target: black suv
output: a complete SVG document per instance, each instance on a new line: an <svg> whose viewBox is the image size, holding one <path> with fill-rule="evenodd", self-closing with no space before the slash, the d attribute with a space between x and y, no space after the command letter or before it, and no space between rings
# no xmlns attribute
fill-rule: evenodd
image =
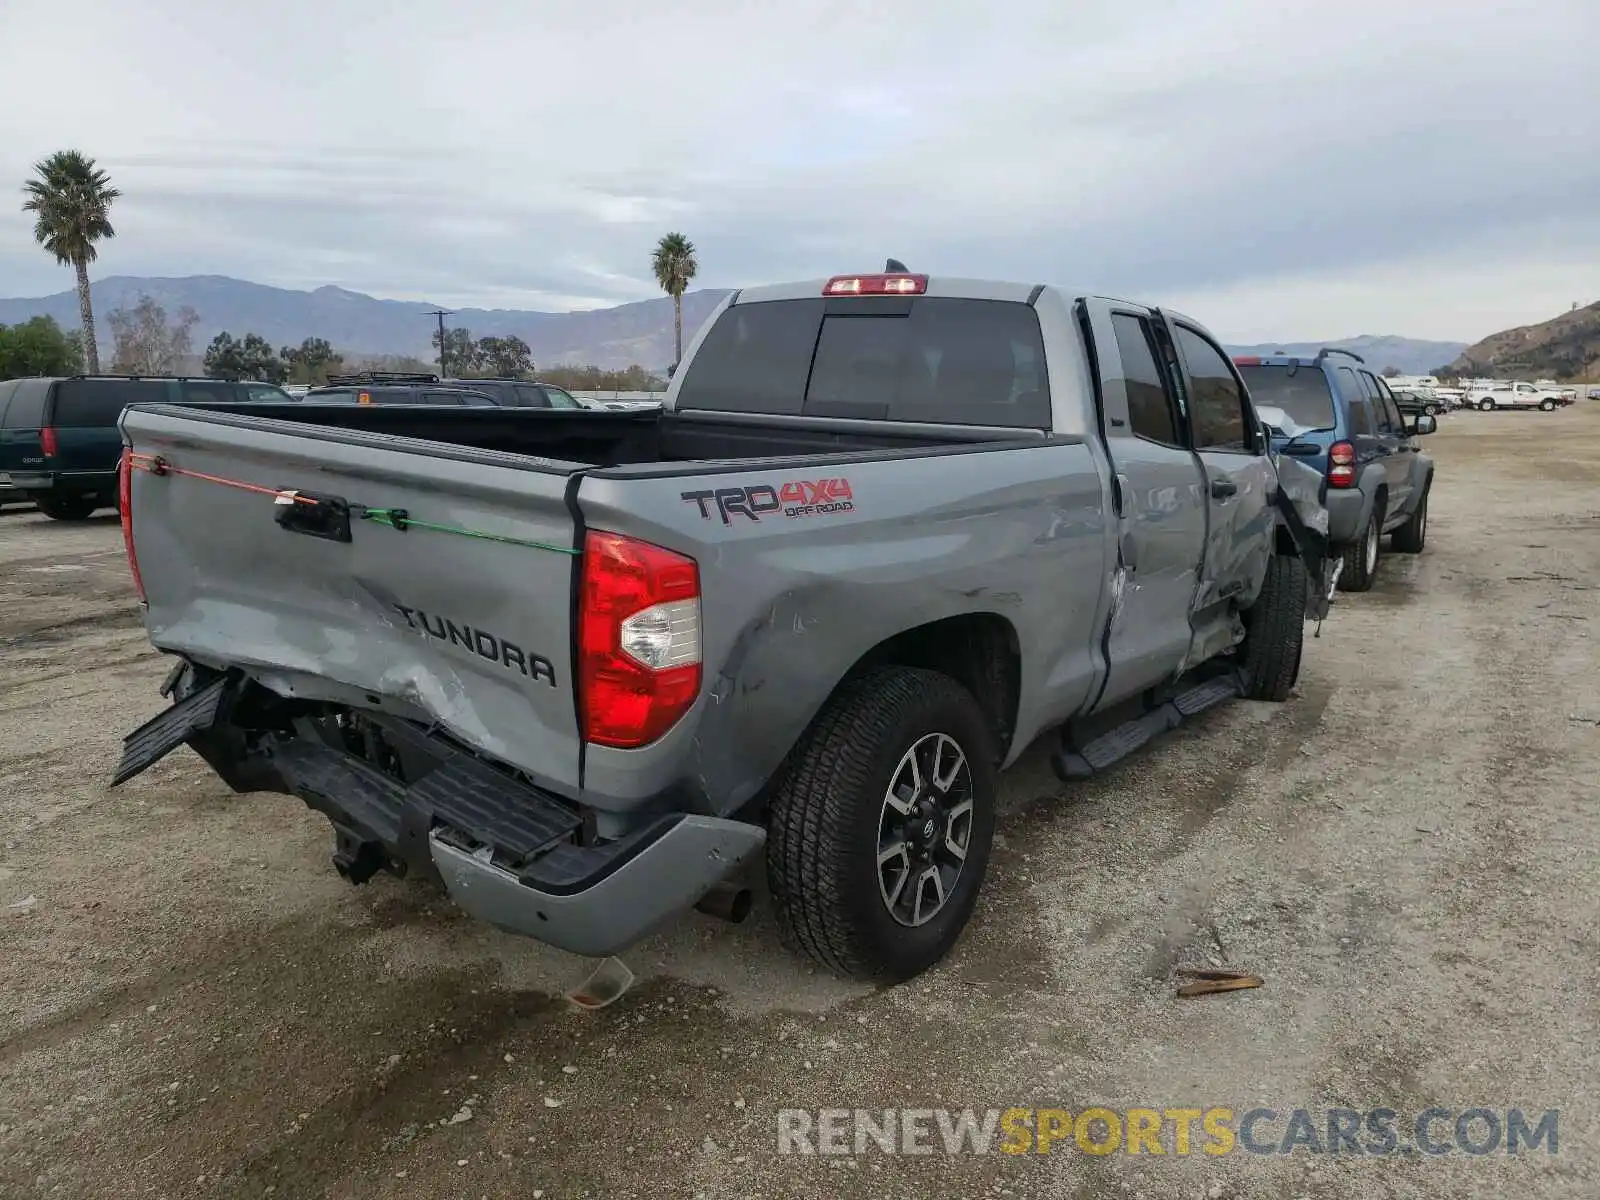
<svg viewBox="0 0 1600 1200"><path fill-rule="evenodd" d="M483 404L481 399L457 398L460 393L488 398L488 402L505 407L580 409L585 407L566 391L553 385L521 380L495 379L441 379L435 374L365 372L330 376L328 386L311 390L304 396L305 401L333 403Z"/></svg>
<svg viewBox="0 0 1600 1200"><path fill-rule="evenodd" d="M289 403L291 398L275 385L252 382L228 382L202 378L96 375L61 378L23 378L0 382L0 488L7 484L54 520L82 520L101 507L114 505L122 442L117 423L124 408L133 403Z"/></svg>

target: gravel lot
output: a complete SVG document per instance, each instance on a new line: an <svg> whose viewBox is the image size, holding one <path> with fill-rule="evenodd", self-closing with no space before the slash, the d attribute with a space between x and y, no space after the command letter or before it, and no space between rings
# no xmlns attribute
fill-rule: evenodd
<svg viewBox="0 0 1600 1200"><path fill-rule="evenodd" d="M1426 444L1439 463L1426 553L1387 559L1374 593L1339 598L1288 705L1226 705L1092 785L1062 787L1036 751L1006 778L997 858L976 921L950 961L914 984L878 993L819 975L778 948L764 905L740 928L694 914L626 958L642 982L612 1009L583 1014L560 999L585 963L481 928L421 885L381 878L357 890L334 875L327 823L290 797L233 797L185 750L114 793L105 788L123 733L157 711L165 661L149 650L136 614L114 516L73 527L7 508L0 530L0 1196L125 1197L824 1197L1592 1197L1600 1193L1595 1137L1600 1067L1600 674L1600 403L1559 412L1451 416ZM1561 1109L1558 1154L1085 1156L1066 1143L1047 1156L800 1158L776 1154L776 1112L784 1107L1207 1106ZM1264 976L1260 990L1175 1000L1172 966L1223 960Z"/></svg>

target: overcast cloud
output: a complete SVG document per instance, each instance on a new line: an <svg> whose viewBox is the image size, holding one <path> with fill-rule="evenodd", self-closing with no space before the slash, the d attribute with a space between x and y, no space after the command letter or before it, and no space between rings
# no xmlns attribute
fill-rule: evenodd
<svg viewBox="0 0 1600 1200"><path fill-rule="evenodd" d="M647 264L654 239L678 228L698 245L703 286L737 286L879 265L889 253L929 272L1037 279L1180 306L1235 342L1377 333L1471 339L1600 298L1600 4L1593 0L1339 0L1149 0L1077 13L1066 1L821 0L455 0L282 0L274 6L178 0L0 0L0 196L0 296L64 291L72 278L33 245L19 190L34 160L69 145L95 156L125 193L95 275L224 274L287 287L344 286L371 294L460 305L567 310L658 295Z"/></svg>

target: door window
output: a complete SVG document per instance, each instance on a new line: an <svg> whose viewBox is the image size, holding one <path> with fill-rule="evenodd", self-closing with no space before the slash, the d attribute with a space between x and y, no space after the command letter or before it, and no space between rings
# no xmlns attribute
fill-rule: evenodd
<svg viewBox="0 0 1600 1200"><path fill-rule="evenodd" d="M1184 360L1191 386L1189 401L1191 435L1194 448L1243 452L1253 450L1253 440L1247 420L1244 395L1227 359L1217 348L1193 330L1180 325L1176 327L1176 339Z"/></svg>
<svg viewBox="0 0 1600 1200"><path fill-rule="evenodd" d="M1370 402L1364 399L1350 401L1348 406L1349 418L1349 432L1353 435L1371 436L1374 432L1374 427L1372 410Z"/></svg>
<svg viewBox="0 0 1600 1200"><path fill-rule="evenodd" d="M1131 429L1136 436L1165 445L1178 446L1181 442L1176 410L1165 384L1151 343L1148 322L1134 314L1116 313L1112 318L1126 395Z"/></svg>
<svg viewBox="0 0 1600 1200"><path fill-rule="evenodd" d="M544 391L549 401L550 406L559 409L579 409L583 407L571 394L560 388L544 384Z"/></svg>

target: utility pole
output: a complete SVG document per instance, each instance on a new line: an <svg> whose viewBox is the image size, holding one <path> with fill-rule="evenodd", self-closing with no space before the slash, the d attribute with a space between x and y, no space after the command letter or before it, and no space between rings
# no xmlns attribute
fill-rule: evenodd
<svg viewBox="0 0 1600 1200"><path fill-rule="evenodd" d="M447 355L444 318L455 314L449 310L438 309L426 314L438 318L440 379L446 378L448 374L446 367Z"/></svg>

